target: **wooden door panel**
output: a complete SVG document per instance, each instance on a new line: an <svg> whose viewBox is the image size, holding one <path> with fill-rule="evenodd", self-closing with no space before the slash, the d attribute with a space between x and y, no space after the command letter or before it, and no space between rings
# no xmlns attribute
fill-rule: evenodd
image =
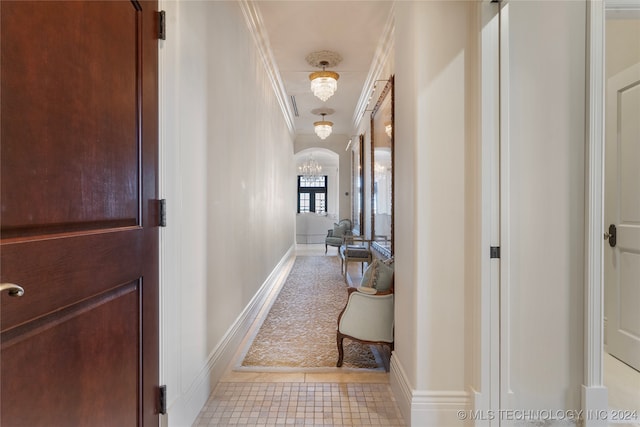
<svg viewBox="0 0 640 427"><path fill-rule="evenodd" d="M21 298L0 294L0 424L4 426L147 426L158 425L158 320L157 137L158 86L157 73L157 1L0 1L1 74L0 223L0 281L17 283L26 289Z"/></svg>
<svg viewBox="0 0 640 427"><path fill-rule="evenodd" d="M137 226L129 229L103 230L99 232L66 235L39 239L19 240L3 243L0 267L2 277L9 281L20 284L27 290L25 296L20 298L10 298L2 308L2 331L12 327L76 303L139 278L143 275L142 264L139 260L143 251L143 230Z"/></svg>
<svg viewBox="0 0 640 427"><path fill-rule="evenodd" d="M76 5L74 1L8 2L3 5L1 23L3 29L2 54L3 73L3 86L18 90L3 90L1 100L3 117L1 154L4 159L2 171L2 230L5 237L15 234L55 232L61 228L88 229L117 224L131 225L138 223L140 202L138 161L139 137L137 130L138 90L139 86L137 44L137 12L131 2L121 1Z"/></svg>
<svg viewBox="0 0 640 427"><path fill-rule="evenodd" d="M3 390L2 409L3 425L14 426L135 426L138 421L137 403L139 372L138 344L140 327L139 320L140 287L137 281L123 286L85 302L55 313L5 334L2 345L2 368ZM28 409L46 408L46 411ZM45 353L36 349L46 349Z"/></svg>

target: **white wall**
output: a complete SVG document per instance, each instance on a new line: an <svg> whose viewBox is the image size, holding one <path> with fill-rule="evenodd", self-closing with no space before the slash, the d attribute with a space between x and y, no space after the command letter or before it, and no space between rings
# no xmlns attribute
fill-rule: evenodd
<svg viewBox="0 0 640 427"><path fill-rule="evenodd" d="M585 219L585 132L586 2L568 1L543 2L524 1L509 3L503 10L503 20L508 26L503 39L504 78L502 95L503 115L502 159L505 168L502 180L502 230L503 266L501 304L502 327L501 346L502 408L518 409L574 410L579 408L583 375ZM551 420L544 425L567 425L564 421ZM537 420L529 420L523 425L533 425Z"/></svg>
<svg viewBox="0 0 640 427"><path fill-rule="evenodd" d="M162 422L172 426L188 426L194 420L236 348L243 331L235 331L261 286L268 284L272 273L294 245L295 195L293 142L238 3L209 1L162 1L160 7L168 12L167 39L160 44L161 78L161 129L162 197L168 200L168 227L161 232L162 263L161 376L168 389L168 416Z"/></svg>
<svg viewBox="0 0 640 427"><path fill-rule="evenodd" d="M479 186L478 87L479 71L477 53L479 25L478 2L396 2L395 80L396 84L395 123L395 206L396 308L395 347L391 376L392 386L406 421L415 426L449 426L462 424L456 417L456 410L467 408L469 398L466 368L474 354L465 324L467 299L474 296L465 292L466 288L479 286L478 243L480 234L479 215Z"/></svg>
<svg viewBox="0 0 640 427"><path fill-rule="evenodd" d="M480 257L489 256L489 248L480 248L482 188L478 185L486 171L480 170L479 87L480 5L474 2L397 2L396 7L396 157L396 196L396 305L396 349L392 363L392 386L406 420L416 426L463 425L456 411L470 409L480 366L477 335L480 331L467 318L478 314L480 277ZM564 1L551 2L517 1L504 6L502 116L502 248L501 307L482 307L500 311L502 331L500 339L501 409L579 409L583 369L583 327L585 91L586 2ZM539 420L525 420L525 425Z"/></svg>
<svg viewBox="0 0 640 427"><path fill-rule="evenodd" d="M216 381L218 357L230 330L294 242L295 190L293 144L237 2L161 2L168 15L168 40L161 43L162 196L168 199L168 227L162 231L162 377L169 389L169 415L164 421L177 426L190 425ZM455 410L469 407L470 367L478 366L467 311L478 304L470 290L479 285L479 230L478 44L478 2L418 2L396 2L395 49L396 100L395 191L396 320L396 348L392 361L392 386L406 420L416 427L461 425ZM505 133L510 151L503 156L509 168L504 176L503 249L504 332L503 347L504 408L578 409L582 379L584 173L585 2L509 2L509 82L506 100ZM350 165L346 137L334 143L340 155L340 216L349 217ZM310 141L297 141L295 151L310 147Z"/></svg>

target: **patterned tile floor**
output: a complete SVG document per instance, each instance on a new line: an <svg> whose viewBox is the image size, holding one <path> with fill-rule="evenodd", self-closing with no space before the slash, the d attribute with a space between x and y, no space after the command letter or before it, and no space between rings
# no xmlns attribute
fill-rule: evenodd
<svg viewBox="0 0 640 427"><path fill-rule="evenodd" d="M195 421L192 427L217 426L389 426L404 427L405 425L390 389L388 373L365 370L352 370L337 368L319 372L241 372L230 370L219 383ZM324 245L302 245L297 248L298 255L324 255ZM358 281L359 272L354 268L352 277Z"/></svg>

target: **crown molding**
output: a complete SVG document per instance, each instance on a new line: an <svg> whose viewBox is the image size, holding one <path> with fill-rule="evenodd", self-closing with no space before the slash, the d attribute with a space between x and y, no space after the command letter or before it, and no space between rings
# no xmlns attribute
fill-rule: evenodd
<svg viewBox="0 0 640 427"><path fill-rule="evenodd" d="M636 19L640 18L640 0L604 0L604 6L606 19Z"/></svg>
<svg viewBox="0 0 640 427"><path fill-rule="evenodd" d="M393 3L388 18L386 22L369 70L365 83L353 115L352 124L354 131L351 133L357 133L358 128L369 103L372 94L375 89L376 81L380 79L381 74L394 46L395 16L395 3Z"/></svg>
<svg viewBox="0 0 640 427"><path fill-rule="evenodd" d="M287 100L287 96L281 76L272 52L267 32L258 6L256 1L248 0L240 0L238 1L248 28L253 38L261 58L270 81L279 105L282 111L287 126L292 137L295 135L295 128L293 112Z"/></svg>

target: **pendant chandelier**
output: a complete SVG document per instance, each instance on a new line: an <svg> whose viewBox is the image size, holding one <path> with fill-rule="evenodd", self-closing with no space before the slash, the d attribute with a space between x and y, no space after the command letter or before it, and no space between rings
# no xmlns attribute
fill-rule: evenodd
<svg viewBox="0 0 640 427"><path fill-rule="evenodd" d="M335 67L342 59L337 53L326 51L318 51L310 54L305 58L310 65L317 67L322 68L322 71L313 72L309 75L311 92L325 103L337 90L337 81L339 78L339 74L335 72L326 70L326 67Z"/></svg>
<svg viewBox="0 0 640 427"><path fill-rule="evenodd" d="M323 120L326 113L322 113L322 120L314 122L314 128L316 135L323 140L327 138L332 132L333 123L329 121Z"/></svg>
<svg viewBox="0 0 640 427"><path fill-rule="evenodd" d="M299 174L307 178L314 177L320 175L322 171L322 166L318 162L314 160L311 154L308 159L304 163L298 167Z"/></svg>
<svg viewBox="0 0 640 427"><path fill-rule="evenodd" d="M332 96L337 89L337 81L339 78L339 74L331 71L326 71L323 65L323 70L311 73L309 76L311 83L310 87L313 94L324 102Z"/></svg>

